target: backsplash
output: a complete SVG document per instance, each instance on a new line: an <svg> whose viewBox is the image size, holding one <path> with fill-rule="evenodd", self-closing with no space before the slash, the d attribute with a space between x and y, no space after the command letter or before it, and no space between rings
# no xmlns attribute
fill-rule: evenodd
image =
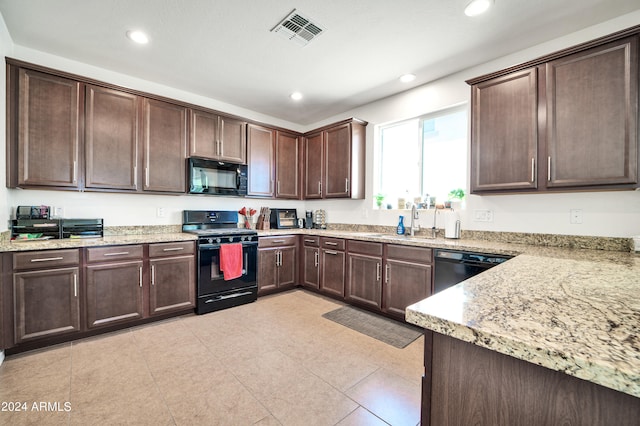
<svg viewBox="0 0 640 426"><path fill-rule="evenodd" d="M461 239L478 240L507 243L525 244L539 246L614 251L628 252L632 250L632 238L582 236L530 233L504 232L461 230ZM327 229L338 231L385 233L396 233L396 226L390 226L339 224L329 224ZM415 235L431 236L431 228L422 228ZM442 237L444 233L443 229L438 229L438 236Z"/></svg>

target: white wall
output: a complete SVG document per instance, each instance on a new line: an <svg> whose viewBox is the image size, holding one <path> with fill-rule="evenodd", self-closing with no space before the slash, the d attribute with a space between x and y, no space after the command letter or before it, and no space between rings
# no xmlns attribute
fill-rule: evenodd
<svg viewBox="0 0 640 426"><path fill-rule="evenodd" d="M0 149L0 182L3 182L0 186L0 232L6 230L10 212L8 205L8 191L5 184L5 175L6 153L6 149ZM0 134L3 139L6 132L6 83L6 67L1 65L0 70L0 97ZM13 55L13 42L10 36L4 21L0 14L0 57ZM0 145L4 148L4 143Z"/></svg>
<svg viewBox="0 0 640 426"><path fill-rule="evenodd" d="M5 207L0 206L0 231L5 229L10 210L19 205L42 204L63 207L65 217L104 217L106 225L179 224L181 211L185 209L225 209L234 210L244 206L258 207L263 206L297 208L300 216L305 209L326 208L328 223L364 223L386 225L396 225L399 211L381 211L373 208L374 147L377 142L376 129L381 124L417 116L469 101L470 90L465 80L541 56L551 52L635 25L640 21L640 10L618 18L508 56L503 57L392 97L363 106L304 128L300 126L197 95L18 46L7 49L6 55L23 60L112 83L196 104L299 131L305 131L352 116L367 120L367 165L366 200L312 201L282 201L200 196L173 196L85 193L54 191L21 190L0 188L0 202L6 200ZM604 192L486 196L468 196L462 216L463 229L626 237L640 234L640 192L625 191L621 192ZM488 209L494 212L494 222L488 223L471 221L471 215L476 209ZM569 225L569 209L582 209L584 217L581 225ZM422 213L421 225L431 227L431 215ZM5 28L1 46L12 45ZM156 217L156 207L164 207L166 214L164 218ZM0 171L4 177L5 162L2 157ZM1 99L0 104L4 108L4 85ZM0 129L4 129L4 120Z"/></svg>
<svg viewBox="0 0 640 426"><path fill-rule="evenodd" d="M367 223L383 225L396 225L398 215L408 213L373 209L373 176L376 172L373 153L377 147L377 127L386 123L414 117L470 101L470 89L465 80L543 56L549 53L633 26L640 22L640 10L546 43L471 68L417 88L355 109L343 115L329 118L313 126L317 127L349 115L368 121L367 134L367 167L368 177L365 201L335 201L322 203L322 208L327 209L328 222L351 223ZM461 217L463 229L621 237L640 235L640 191L617 191L613 192L596 192L478 196L467 196ZM493 210L494 218L492 223L472 221L473 211ZM581 209L583 213L583 224L569 224L569 209ZM420 225L432 227L433 216L431 212L421 214ZM306 207L315 208L314 203L308 202ZM438 226L442 225L438 218Z"/></svg>

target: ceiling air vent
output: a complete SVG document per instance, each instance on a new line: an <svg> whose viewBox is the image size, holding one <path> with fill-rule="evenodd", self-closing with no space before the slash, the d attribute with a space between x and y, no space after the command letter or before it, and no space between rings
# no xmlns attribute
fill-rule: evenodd
<svg viewBox="0 0 640 426"><path fill-rule="evenodd" d="M315 38L322 34L324 30L316 23L301 14L294 9L294 10L272 29L271 31L276 33L288 39L293 41L302 46L306 45Z"/></svg>

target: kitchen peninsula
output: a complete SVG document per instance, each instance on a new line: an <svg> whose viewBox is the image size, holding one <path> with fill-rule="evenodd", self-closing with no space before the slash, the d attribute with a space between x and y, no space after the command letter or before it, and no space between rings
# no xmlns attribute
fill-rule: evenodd
<svg viewBox="0 0 640 426"><path fill-rule="evenodd" d="M536 425L544 424L617 425L636 424L640 415L640 258L628 253L600 253L590 250L541 249L538 253L522 254L503 264L407 308L407 321L425 328L425 375L423 379L422 425L469 424L503 424Z"/></svg>

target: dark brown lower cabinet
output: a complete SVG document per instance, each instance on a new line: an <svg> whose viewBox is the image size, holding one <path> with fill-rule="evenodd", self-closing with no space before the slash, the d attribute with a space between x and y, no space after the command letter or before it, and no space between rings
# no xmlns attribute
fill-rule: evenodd
<svg viewBox="0 0 640 426"><path fill-rule="evenodd" d="M70 249L31 251L1 254L0 319L0 347L15 353L83 337L105 331L139 324L156 316L162 318L191 311L195 305L196 282L195 241L91 247L83 249Z"/></svg>
<svg viewBox="0 0 640 426"><path fill-rule="evenodd" d="M47 269L14 273L14 311L15 343L17 344L37 339L71 333L80 331L79 270L78 266L69 268Z"/></svg>
<svg viewBox="0 0 640 426"><path fill-rule="evenodd" d="M315 236L303 236L302 284L303 286L315 289L319 289L320 283L320 260L319 237Z"/></svg>
<svg viewBox="0 0 640 426"><path fill-rule="evenodd" d="M91 329L142 318L144 314L143 293L143 260L139 260L90 265L86 266L86 297L87 327Z"/></svg>
<svg viewBox="0 0 640 426"><path fill-rule="evenodd" d="M178 310L182 310L195 307L195 262L195 258L192 254L185 256L180 256L164 258L150 259L150 269L151 281L149 297L150 303L150 315L156 315Z"/></svg>
<svg viewBox="0 0 640 426"><path fill-rule="evenodd" d="M423 385L421 426L471 425L508 425L531 426L547 425L588 426L607 425L626 426L637 425L640 417L640 399L575 377L483 348L448 336L425 331L425 373Z"/></svg>
<svg viewBox="0 0 640 426"><path fill-rule="evenodd" d="M263 237L259 239L258 252L258 293L263 294L277 290L281 290L294 287L297 282L297 236L285 236L283 237Z"/></svg>
<svg viewBox="0 0 640 426"><path fill-rule="evenodd" d="M431 295L432 283L432 250L428 248L406 246L391 244L387 244L383 287L383 311L400 319L404 320L406 307Z"/></svg>
<svg viewBox="0 0 640 426"><path fill-rule="evenodd" d="M345 299L350 302L363 305L378 311L382 308L382 290L383 244L379 243L350 240L347 243L347 283L345 291Z"/></svg>
<svg viewBox="0 0 640 426"><path fill-rule="evenodd" d="M320 239L321 249L320 253L321 277L320 291L329 295L336 296L342 299L344 298L346 269L345 264L345 241L342 239L329 238L323 237Z"/></svg>

